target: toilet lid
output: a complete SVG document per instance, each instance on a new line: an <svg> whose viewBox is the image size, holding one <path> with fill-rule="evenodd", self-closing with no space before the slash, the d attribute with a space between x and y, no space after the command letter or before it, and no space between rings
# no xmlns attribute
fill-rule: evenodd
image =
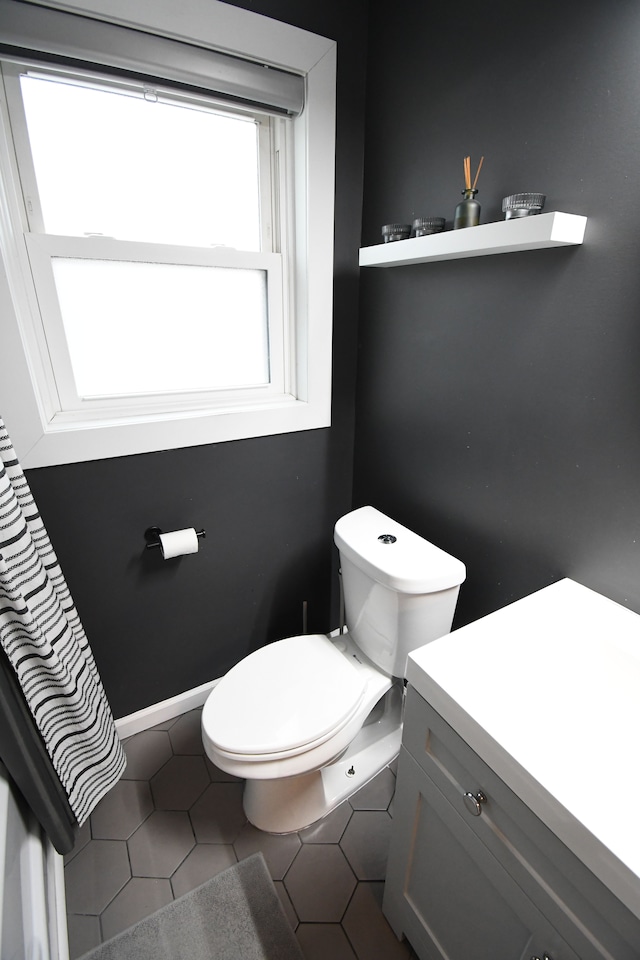
<svg viewBox="0 0 640 960"><path fill-rule="evenodd" d="M323 635L305 635L280 640L254 652L230 670L212 691L207 704L207 732L213 743L225 752L247 755L272 754L291 750L328 737L353 715L363 695L366 682L361 672Z"/></svg>

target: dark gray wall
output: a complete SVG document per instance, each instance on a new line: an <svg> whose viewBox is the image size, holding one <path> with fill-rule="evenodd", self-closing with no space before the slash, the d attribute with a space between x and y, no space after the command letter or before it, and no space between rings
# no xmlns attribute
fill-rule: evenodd
<svg viewBox="0 0 640 960"><path fill-rule="evenodd" d="M376 243L382 223L425 215L452 215L462 187L462 157L487 157L479 182L484 221L499 219L502 196L527 189L547 192L547 207L589 216L584 247L362 272L354 505L370 502L460 557L469 567L455 622L466 622L566 575L640 611L640 523L636 502L640 471L640 223L635 212L640 148L640 7L635 0L541 0L529 21L511 2L446 5L372 1L370 11L365 197L362 241ZM239 5L337 39L339 55L333 426L327 430L30 471L31 483L81 613L116 716L121 716L218 676L246 652L272 639L300 630L302 601L309 601L309 629L325 630L335 618L332 522L350 506L358 294L357 249L360 240L367 2L246 0ZM209 533L199 554L168 565L143 552L143 531L154 522L168 529L196 524Z"/></svg>
<svg viewBox="0 0 640 960"><path fill-rule="evenodd" d="M518 191L546 192L546 208L589 216L584 246L362 272L354 505L371 502L465 561L469 577L461 592L456 623L462 624L567 575L640 612L640 219L636 207L640 150L640 4L635 0L544 0L527 9L508 0L450 4L371 0L363 243L379 243L381 224L431 215L452 217L462 186L462 158L470 153L473 167L486 155L478 186L484 222L502 218L501 197Z"/></svg>
<svg viewBox="0 0 640 960"><path fill-rule="evenodd" d="M351 495L358 283L357 253L361 220L366 24L365 0L345 4L327 0L318 9L285 0L248 0L236 4L339 41L336 212L334 373L333 425L330 429L28 471L28 477L85 626L114 713L118 718L219 676L244 655L267 642L302 630L302 603L307 600L309 631L324 631L337 624L332 528L337 517L351 507ZM144 530L153 523L167 530L189 526L203 526L208 533L198 555L167 563L144 549Z"/></svg>

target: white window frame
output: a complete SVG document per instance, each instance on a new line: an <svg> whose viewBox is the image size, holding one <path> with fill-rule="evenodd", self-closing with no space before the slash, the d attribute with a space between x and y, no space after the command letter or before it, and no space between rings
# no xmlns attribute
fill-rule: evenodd
<svg viewBox="0 0 640 960"><path fill-rule="evenodd" d="M0 270L0 310L9 323L3 323L5 347L0 353L0 413L8 425L23 466L29 468L183 447L330 426L332 332L336 43L248 11L212 0L204 7L196 0L182 0L181 4L160 5L154 0L96 0L46 0L46 5L218 49L303 74L306 83L305 110L292 122L295 179L292 188L296 222L288 227L295 237L292 271L292 320L289 341L282 346L282 356L290 358L291 377L286 395L228 403L223 409L196 408L186 411L178 399L169 411L150 410L125 422L112 415L93 413L86 422L51 412L41 389L33 385L47 380L31 324L23 320L39 308L25 261L21 225L15 222L17 191L14 170L8 169L8 146L1 147L0 243L4 270Z"/></svg>

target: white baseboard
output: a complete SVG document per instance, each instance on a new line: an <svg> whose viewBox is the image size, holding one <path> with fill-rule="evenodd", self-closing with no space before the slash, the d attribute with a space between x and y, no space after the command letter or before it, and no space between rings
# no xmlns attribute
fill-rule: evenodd
<svg viewBox="0 0 640 960"><path fill-rule="evenodd" d="M121 740L148 729L158 724L175 718L188 711L203 705L211 691L220 680L216 679L166 700L149 706L141 710L115 721L115 725Z"/></svg>

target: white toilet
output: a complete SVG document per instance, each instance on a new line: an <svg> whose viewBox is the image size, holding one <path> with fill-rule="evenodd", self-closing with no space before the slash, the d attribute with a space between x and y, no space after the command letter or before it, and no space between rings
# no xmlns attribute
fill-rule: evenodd
<svg viewBox="0 0 640 960"><path fill-rule="evenodd" d="M276 641L252 653L230 670L210 693L202 712L203 743L208 756L217 767L245 780L244 807L248 820L261 830L274 833L295 832L319 820L388 765L400 751L405 666L408 652L450 632L459 589L466 576L464 564L368 505L346 515L336 522L334 538L339 551L347 632L330 635L303 635Z"/></svg>

